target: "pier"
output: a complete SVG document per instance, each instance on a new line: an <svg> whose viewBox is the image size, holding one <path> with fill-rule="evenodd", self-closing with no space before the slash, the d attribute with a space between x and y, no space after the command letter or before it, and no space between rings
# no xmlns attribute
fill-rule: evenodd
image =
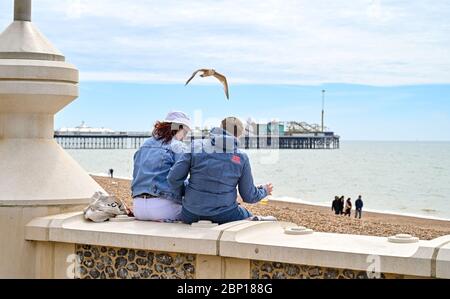
<svg viewBox="0 0 450 299"><path fill-rule="evenodd" d="M241 144L243 148L248 149L339 149L340 145L340 137L332 135L334 136L291 136L269 137L245 137L241 140Z"/></svg>
<svg viewBox="0 0 450 299"><path fill-rule="evenodd" d="M65 149L136 149L140 147L145 141L147 139L151 137L151 133L145 134L134 135L132 134L117 134L87 135L75 135L63 134L63 135L55 133L55 140Z"/></svg>
<svg viewBox="0 0 450 299"><path fill-rule="evenodd" d="M317 125L311 125L303 122L299 123L290 121L292 122L272 122L265 124L247 123L244 135L240 139L240 147L246 149L339 149L340 145L340 137L333 132L328 131L324 131ZM151 132L133 132L115 131L105 128L94 128L87 126L83 121L80 125L74 128L62 128L54 132L54 137L57 143L66 149L137 149L141 147L145 140L151 137ZM188 144L196 139L203 139L209 137L209 130L196 128L188 134L184 141Z"/></svg>
<svg viewBox="0 0 450 299"><path fill-rule="evenodd" d="M64 149L138 149L147 139L151 137L151 133L135 133L129 132L125 133L91 134L67 134L55 132L55 139ZM332 134L296 136L262 136L242 137L240 141L240 146L245 149L339 149L340 145L340 137ZM206 138L203 136L191 136L186 141L188 144L190 140Z"/></svg>

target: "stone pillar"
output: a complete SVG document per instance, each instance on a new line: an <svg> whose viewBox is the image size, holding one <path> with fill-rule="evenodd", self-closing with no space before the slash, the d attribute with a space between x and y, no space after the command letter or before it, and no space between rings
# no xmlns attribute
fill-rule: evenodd
<svg viewBox="0 0 450 299"><path fill-rule="evenodd" d="M88 203L93 193L102 189L53 139L54 130L53 123L55 114L78 97L78 71L76 67L66 62L63 54L58 51L31 22L31 0L15 0L14 21L0 36L0 241L0 278L31 278L35 276L34 244L24 240L24 227L28 221L35 217L79 210Z"/></svg>
<svg viewBox="0 0 450 299"><path fill-rule="evenodd" d="M14 20L17 21L31 21L31 0L15 0L14 7Z"/></svg>

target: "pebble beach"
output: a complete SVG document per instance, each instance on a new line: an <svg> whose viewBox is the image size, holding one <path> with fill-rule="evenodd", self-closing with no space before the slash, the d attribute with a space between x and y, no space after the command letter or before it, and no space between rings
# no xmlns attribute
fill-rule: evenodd
<svg viewBox="0 0 450 299"><path fill-rule="evenodd" d="M401 233L411 234L423 240L430 240L441 236L450 234L450 221L414 217L399 215L370 212L363 212L363 219L353 219L354 214L352 210L352 217L341 216L332 213L331 208L297 203L270 200L266 203L261 203L253 205L242 203L242 205L250 210L253 214L266 216L271 215L276 217L280 221L286 221L310 228L316 231L323 232L377 236L386 237ZM113 195L122 200L130 207L132 207L132 199L130 195L130 180L93 176L93 177L109 194Z"/></svg>

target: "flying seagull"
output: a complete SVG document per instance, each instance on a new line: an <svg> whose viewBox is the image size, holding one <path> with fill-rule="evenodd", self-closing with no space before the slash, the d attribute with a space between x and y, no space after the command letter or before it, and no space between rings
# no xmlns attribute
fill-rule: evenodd
<svg viewBox="0 0 450 299"><path fill-rule="evenodd" d="M195 71L186 83L185 86L189 84L189 82L198 74L196 73L202 72L202 74L200 74L200 77L206 77L213 76L216 78L223 84L225 93L228 100L229 98L229 92L227 80L225 76L217 72L213 69L200 69L196 71Z"/></svg>

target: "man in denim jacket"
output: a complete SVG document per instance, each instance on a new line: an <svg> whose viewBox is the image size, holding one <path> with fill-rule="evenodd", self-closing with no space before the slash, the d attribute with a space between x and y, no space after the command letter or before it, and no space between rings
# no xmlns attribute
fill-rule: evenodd
<svg viewBox="0 0 450 299"><path fill-rule="evenodd" d="M212 128L209 139L193 141L190 152L184 154L173 166L167 178L172 189L176 190L183 186L186 178L190 175L184 198L182 203L183 207L181 217L184 222L189 224L201 220L208 220L219 224L251 218L252 214L244 208L238 205L237 198L237 186L244 203L256 203L272 193L272 183L264 186L255 187L248 156L238 149L238 137L242 135L244 128L242 122L234 117L228 117L222 121L221 128Z"/></svg>

